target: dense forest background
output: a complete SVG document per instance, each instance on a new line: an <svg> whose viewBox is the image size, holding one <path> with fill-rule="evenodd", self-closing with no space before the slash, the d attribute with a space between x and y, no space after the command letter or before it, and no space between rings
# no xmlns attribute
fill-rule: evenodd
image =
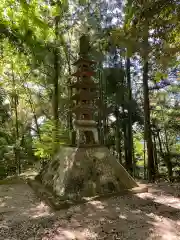
<svg viewBox="0 0 180 240"><path fill-rule="evenodd" d="M38 0L24 1L2 0L0 4L0 144L0 177L4 178L8 175L19 174L27 168L39 162L50 161L58 149L69 142L70 127L68 90L67 85L74 70L72 63L78 58L79 47L79 37L87 33L90 37L92 58L97 62L96 69L96 80L99 84L99 95L106 108L101 106L98 121L98 126L101 142L107 146L132 175L153 181L158 178L163 177L172 180L180 178L180 64L179 60L180 40L180 6L179 1L173 0L144 0L111 1L101 0L91 1L81 0L77 1L59 0Z"/></svg>

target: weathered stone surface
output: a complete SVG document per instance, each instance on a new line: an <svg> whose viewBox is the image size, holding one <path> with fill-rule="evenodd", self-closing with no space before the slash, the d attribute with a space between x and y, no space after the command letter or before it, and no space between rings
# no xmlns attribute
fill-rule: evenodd
<svg viewBox="0 0 180 240"><path fill-rule="evenodd" d="M80 148L66 147L61 150L53 160L42 170L38 176L38 179L40 179L42 184L49 189L56 195L62 199L80 199L83 197L90 197L98 195L103 195L108 193L117 192L121 191L125 189L130 189L138 186L134 180L127 172L119 163L114 156L111 155L109 151L106 147L86 148Z"/></svg>

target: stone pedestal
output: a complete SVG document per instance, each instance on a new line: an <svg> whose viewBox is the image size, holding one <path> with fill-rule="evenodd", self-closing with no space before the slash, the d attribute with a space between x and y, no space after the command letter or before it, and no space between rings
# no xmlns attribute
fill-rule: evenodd
<svg viewBox="0 0 180 240"><path fill-rule="evenodd" d="M64 200L68 199L73 200L79 200L85 197L92 197L98 195L105 195L111 193L116 193L126 189L131 189L137 187L138 185L135 181L124 168L109 151L106 147L82 148L66 147L61 150L53 160L42 170L38 177L43 185L57 196Z"/></svg>

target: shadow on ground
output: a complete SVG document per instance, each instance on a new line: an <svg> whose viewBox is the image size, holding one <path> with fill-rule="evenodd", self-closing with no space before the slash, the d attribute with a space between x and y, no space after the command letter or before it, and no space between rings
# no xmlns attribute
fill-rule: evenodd
<svg viewBox="0 0 180 240"><path fill-rule="evenodd" d="M149 186L153 187L153 190L155 194L160 195L160 194L162 195L173 196L179 198L180 198L180 184L179 182L173 183L167 182L161 181L163 182L160 182L156 184L152 184Z"/></svg>
<svg viewBox="0 0 180 240"><path fill-rule="evenodd" d="M13 208L22 216L29 214L28 218L24 218L15 220L14 218L4 220L2 219L0 226L0 239L6 239L10 240L19 239L23 240L27 239L60 240L71 240L76 239L80 240L101 239L122 239L137 240L164 239L173 240L180 239L180 199L176 198L172 196L168 198L163 194L163 188L156 186L152 187L150 193L139 194L128 196L114 197L100 201L92 201L83 205L74 206L69 209L56 212L45 216L37 213L39 203L32 194L27 195L27 200L25 193L23 202L20 204L25 204L24 209L19 207L21 205L8 206ZM24 185L27 191L31 192L28 186ZM3 200L8 205L10 201ZM22 189L21 186L16 193ZM16 194L17 201L20 200ZM164 196L167 200L162 200Z"/></svg>

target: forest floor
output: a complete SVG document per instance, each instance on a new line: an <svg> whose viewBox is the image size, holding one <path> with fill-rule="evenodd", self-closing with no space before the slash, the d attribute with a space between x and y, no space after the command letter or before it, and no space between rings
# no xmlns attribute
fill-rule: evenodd
<svg viewBox="0 0 180 240"><path fill-rule="evenodd" d="M180 184L174 184L163 183L155 184L149 184L149 192L137 194L130 196L127 195L118 197L114 197L100 201L92 201L82 205L72 207L67 210L63 210L54 212L36 197L33 191L28 185L21 183L16 184L0 185L0 240L74 240L92 240L97 239L122 240L126 239L133 240L180 240Z"/></svg>

